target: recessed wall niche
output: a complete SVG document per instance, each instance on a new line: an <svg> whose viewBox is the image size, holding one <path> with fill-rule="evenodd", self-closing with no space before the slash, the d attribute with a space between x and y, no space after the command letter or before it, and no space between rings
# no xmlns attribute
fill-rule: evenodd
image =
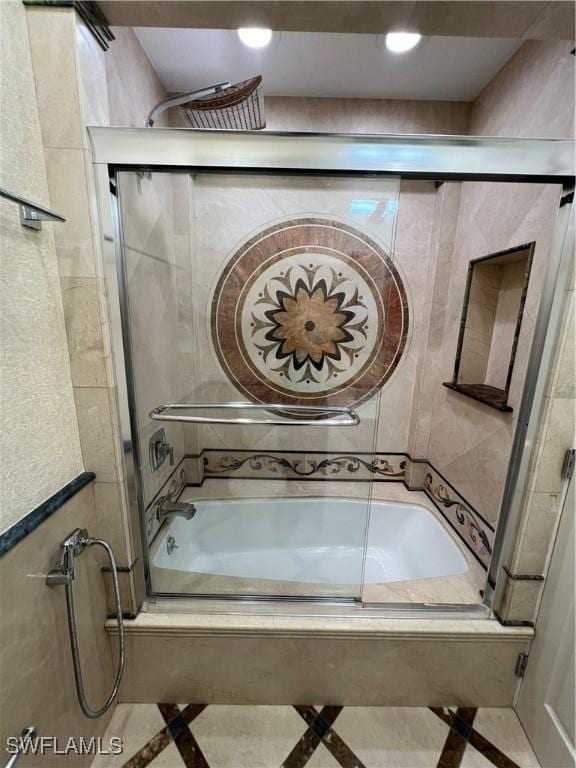
<svg viewBox="0 0 576 768"><path fill-rule="evenodd" d="M502 411L512 412L512 408L507 403L532 262L535 243L531 242L517 247L472 260L469 265L453 378L451 382L445 382L444 386Z"/></svg>

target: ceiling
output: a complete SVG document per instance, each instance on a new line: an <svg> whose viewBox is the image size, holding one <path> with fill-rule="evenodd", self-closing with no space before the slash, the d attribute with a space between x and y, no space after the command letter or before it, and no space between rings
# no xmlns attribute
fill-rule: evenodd
<svg viewBox="0 0 576 768"><path fill-rule="evenodd" d="M387 52L382 35L304 32L275 32L271 43L264 49L251 49L242 44L234 30L138 27L135 31L168 93L187 91L225 80L235 82L262 73L265 95L320 97L440 100L473 100L523 42L516 39L464 37L424 37L417 49L401 55Z"/></svg>
<svg viewBox="0 0 576 768"><path fill-rule="evenodd" d="M265 26L276 30L380 34L400 29L416 30L424 35L433 36L495 37L533 39L573 39L575 26L575 4L569 0L477 0L473 2L457 0L346 0L198 0L99 0L98 5L111 25L153 27L171 27L217 29L233 29L243 26Z"/></svg>

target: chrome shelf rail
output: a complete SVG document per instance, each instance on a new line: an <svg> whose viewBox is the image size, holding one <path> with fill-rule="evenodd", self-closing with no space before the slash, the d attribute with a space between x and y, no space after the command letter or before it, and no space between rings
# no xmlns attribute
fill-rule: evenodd
<svg viewBox="0 0 576 768"><path fill-rule="evenodd" d="M207 424L254 425L302 426L355 426L360 424L360 418L354 410L345 406L316 406L277 404L258 404L242 402L226 402L222 403L173 403L160 406L152 410L149 415L152 420ZM218 409L261 410L294 414L306 414L326 417L333 416L346 418L325 419L315 418L297 420L281 419L225 418L216 418L204 416L184 415L171 415L168 411L203 410L220 410Z"/></svg>
<svg viewBox="0 0 576 768"><path fill-rule="evenodd" d="M42 221L51 221L66 222L65 217L45 207L18 195L12 193L0 186L0 197L8 200L19 205L20 211L20 221L22 226L36 230L41 230L42 226Z"/></svg>

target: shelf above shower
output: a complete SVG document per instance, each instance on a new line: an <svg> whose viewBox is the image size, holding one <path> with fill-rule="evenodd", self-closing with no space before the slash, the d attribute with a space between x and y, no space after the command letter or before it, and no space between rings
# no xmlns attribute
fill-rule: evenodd
<svg viewBox="0 0 576 768"><path fill-rule="evenodd" d="M234 402L223 403L175 403L162 405L152 410L149 415L152 420L203 424L254 425L298 426L357 426L360 422L360 418L354 410L345 406L319 406ZM263 410L287 415L290 418L280 419L257 419L246 417L229 418L194 415L183 415L181 411L201 411L203 410L234 410L259 411ZM312 418L299 418L300 415ZM176 411L181 413L175 414L169 411Z"/></svg>

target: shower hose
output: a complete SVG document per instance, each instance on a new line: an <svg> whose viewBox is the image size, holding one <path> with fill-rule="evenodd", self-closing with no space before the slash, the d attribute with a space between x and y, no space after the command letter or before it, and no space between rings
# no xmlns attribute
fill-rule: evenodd
<svg viewBox="0 0 576 768"><path fill-rule="evenodd" d="M71 648L77 694L80 706L85 716L92 719L98 718L108 710L116 697L124 669L125 651L124 630L122 617L117 567L114 555L111 547L106 541L90 537L86 537L81 544L85 546L98 545L105 549L109 560L111 569L119 633L119 648L118 667L113 687L105 703L99 709L92 709L87 702L80 661L73 592L73 581L69 580L65 585L65 590Z"/></svg>

